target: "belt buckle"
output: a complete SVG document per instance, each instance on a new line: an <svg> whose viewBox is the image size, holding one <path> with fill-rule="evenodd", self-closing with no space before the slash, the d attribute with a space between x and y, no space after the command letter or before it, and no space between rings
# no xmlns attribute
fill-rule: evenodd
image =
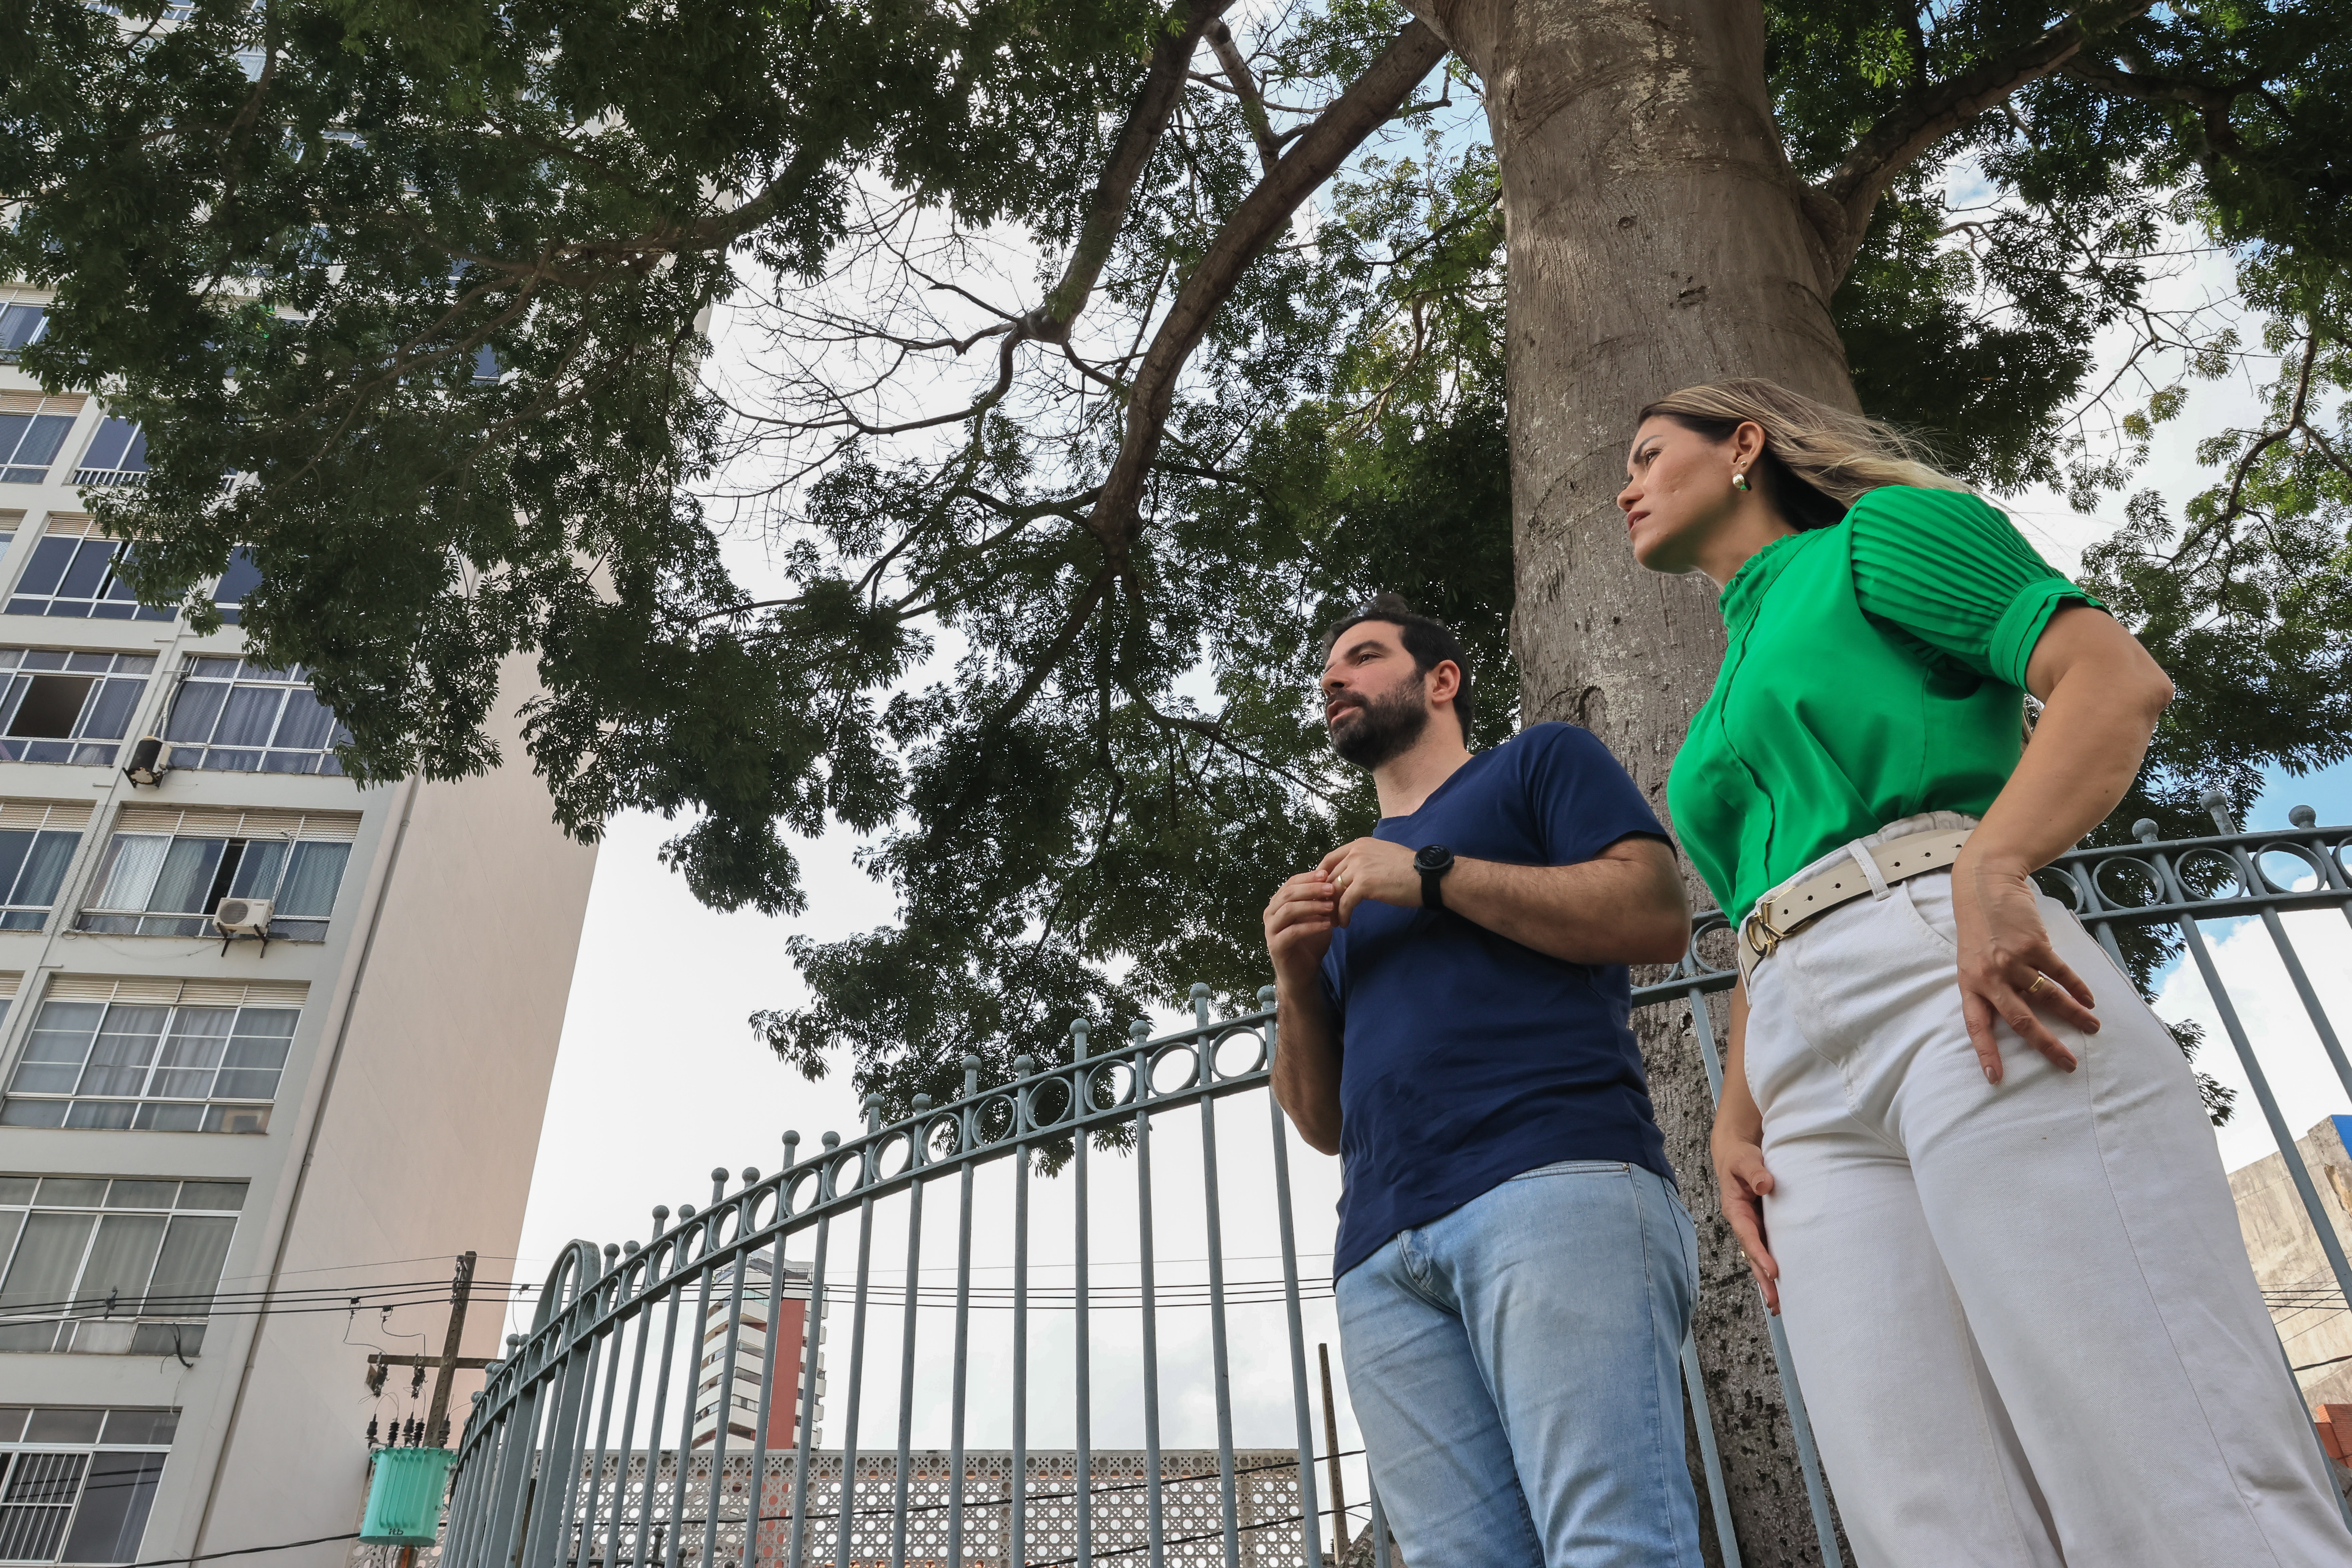
<svg viewBox="0 0 2352 1568"><path fill-rule="evenodd" d="M1759 959L1771 957L1787 933L1772 926L1765 917L1760 904L1743 921L1742 940Z"/></svg>

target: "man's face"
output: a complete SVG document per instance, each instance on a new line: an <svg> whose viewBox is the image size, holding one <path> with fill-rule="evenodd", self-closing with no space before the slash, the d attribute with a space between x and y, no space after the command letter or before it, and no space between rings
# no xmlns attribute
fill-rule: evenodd
<svg viewBox="0 0 2352 1568"><path fill-rule="evenodd" d="M1432 717L1423 678L1402 643L1402 628L1391 623L1366 620L1346 629L1332 647L1320 685L1326 702L1326 722L1334 749L1343 759L1370 771L1409 750L1421 737Z"/></svg>

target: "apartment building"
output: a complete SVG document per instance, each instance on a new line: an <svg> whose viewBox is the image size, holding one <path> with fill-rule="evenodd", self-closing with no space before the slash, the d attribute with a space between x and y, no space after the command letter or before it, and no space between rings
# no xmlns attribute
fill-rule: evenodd
<svg viewBox="0 0 2352 1568"><path fill-rule="evenodd" d="M108 1563L234 1551L353 1531L366 1484L367 1349L440 1351L444 1306L373 1307L383 1286L446 1281L456 1254L477 1250L485 1281L509 1279L594 858L560 835L509 726L506 768L461 783L361 787L340 774L336 721L303 676L247 658L236 609L257 577L241 556L211 590L230 626L200 637L178 616L138 606L109 570L123 546L100 533L82 497L94 488L143 482L144 437L90 396L45 396L15 361L44 326L42 296L0 287L0 1563ZM469 1317L463 1354L497 1354L504 1325L496 1308ZM341 1562L347 1545L271 1553L274 1568ZM521 663L509 673L509 718L530 679Z"/></svg>

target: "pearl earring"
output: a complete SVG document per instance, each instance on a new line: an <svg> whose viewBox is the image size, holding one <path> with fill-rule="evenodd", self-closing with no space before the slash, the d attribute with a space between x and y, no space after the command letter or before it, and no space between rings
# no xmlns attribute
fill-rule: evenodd
<svg viewBox="0 0 2352 1568"><path fill-rule="evenodd" d="M1750 487L1744 472L1735 472L1731 481L1734 488L1741 491L1748 491Z"/></svg>

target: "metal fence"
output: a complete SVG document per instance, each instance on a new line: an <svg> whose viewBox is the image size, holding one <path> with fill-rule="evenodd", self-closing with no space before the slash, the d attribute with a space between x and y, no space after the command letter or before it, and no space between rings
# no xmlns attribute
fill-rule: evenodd
<svg viewBox="0 0 2352 1568"><path fill-rule="evenodd" d="M575 1242L550 1275L531 1327L490 1370L462 1437L440 1560L453 1568L763 1568L1092 1564L1320 1564L1349 1517L1318 1485L1340 1480L1328 1398L1319 1444L1301 1303L1329 1293L1320 1278L1302 1279L1285 1121L1267 1089L1276 1031L1270 1010L1219 1020L1196 985L1191 1026L1155 1039L1142 1023L1109 1051L1074 1024L1072 1061L1046 1068L1019 1058L1014 1081L983 1088L969 1057L961 1098L887 1126L870 1099L865 1132L802 1160L789 1133L783 1171L715 1172L708 1207L655 1208L652 1236L622 1247ZM2075 851L2041 875L2119 963L2152 932L2196 966L2350 1309L2352 1272L2200 922L2261 919L2349 1101L2352 1067L2280 915L2332 907L2352 923L2352 828L2320 828L2305 807L2284 833L2238 833L2215 797L2216 836L2162 843L2144 822L2137 847ZM1684 962L1634 995L1637 1007L1686 1007L1714 1091L1722 1071L1706 996L1732 984L1726 921L1701 915ZM1247 1191L1254 1221L1272 1207L1279 1279L1231 1279L1223 1215L1236 1179L1218 1146L1259 1125L1271 1175ZM1234 1363L1236 1314L1278 1309L1281 1329L1253 1331L1245 1347L1279 1368L1289 1415L1275 1447L1236 1447ZM1829 1498L1779 1321L1768 1320L1823 1563L1840 1564ZM1723 1559L1741 1562L1696 1352L1686 1342L1684 1373ZM1033 1326L1051 1317L1069 1447L1033 1447ZM877 1309L898 1316L898 1373L885 1438L869 1440L865 1383L890 1348L868 1334ZM968 1444L975 1411L974 1322L1001 1324L985 1416L1010 1426L1005 1447ZM1207 1387L1214 1447L1163 1447L1163 1394L1195 1400ZM1122 1420L1139 1416L1140 1449L1094 1446L1099 1371L1116 1373ZM1204 1250L1198 1277L1169 1278L1154 1231L1179 1213ZM954 1226L952 1283L923 1283L926 1199ZM1207 1320L1201 1363L1163 1365L1164 1331L1179 1314ZM1060 1287L1034 1258L1047 1185L1055 1195ZM1372 1496L1356 1549L1389 1568L1391 1545ZM1152 1160L1172 1150L1199 1187L1155 1194ZM1097 1229L1131 1240L1135 1255L1114 1268L1088 1258ZM1108 1158L1124 1163L1116 1213L1089 1205ZM904 1270L875 1267L884 1212L905 1246ZM945 1405L946 1447L913 1442L918 1405L935 1417ZM946 1340L944 1384L918 1376L918 1339L935 1355ZM840 1384L838 1443L822 1442L825 1399ZM845 1366L825 1365L842 1316L848 1340ZM975 1259L975 1214L999 1243Z"/></svg>

